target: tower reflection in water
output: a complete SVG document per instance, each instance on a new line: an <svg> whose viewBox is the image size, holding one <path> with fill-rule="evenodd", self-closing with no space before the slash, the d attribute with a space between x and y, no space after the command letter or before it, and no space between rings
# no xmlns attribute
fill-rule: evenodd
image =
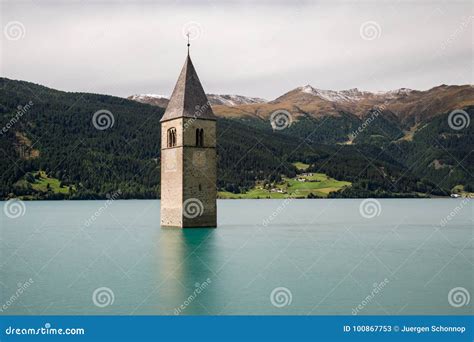
<svg viewBox="0 0 474 342"><path fill-rule="evenodd" d="M217 261L216 228L202 229L189 229L161 228L157 233L157 251L158 262L157 283L158 289L155 297L158 304L156 314L184 315L203 314L217 314L218 279L215 273L218 267Z"/></svg>

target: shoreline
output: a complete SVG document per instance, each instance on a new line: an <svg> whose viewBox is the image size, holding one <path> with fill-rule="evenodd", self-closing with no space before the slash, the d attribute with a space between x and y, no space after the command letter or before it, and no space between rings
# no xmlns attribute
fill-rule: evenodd
<svg viewBox="0 0 474 342"><path fill-rule="evenodd" d="M217 200L224 201L246 200L251 201L260 200L273 201L296 200L356 200L360 199L361 200L370 198L374 199L383 200L397 199L412 200L433 200L446 199L457 200L470 199L474 198L474 195L470 195L468 196L453 197L447 196L417 197L357 197L335 198L293 198L289 197L285 198L217 198ZM0 199L0 202L6 202L10 200L18 200L28 202L56 202L97 201L105 201L112 200L108 198L86 199L23 199L16 197L5 199ZM112 201L122 200L120 201L139 201L162 200L159 198L117 198Z"/></svg>

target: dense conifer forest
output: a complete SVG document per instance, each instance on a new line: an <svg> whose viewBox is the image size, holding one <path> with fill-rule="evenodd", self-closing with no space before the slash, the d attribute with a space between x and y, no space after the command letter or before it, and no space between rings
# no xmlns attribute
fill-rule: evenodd
<svg viewBox="0 0 474 342"><path fill-rule="evenodd" d="M0 78L0 197L4 199L17 196L33 199L103 199L120 188L122 198L160 198L160 119L164 112L162 108L107 95L62 92L31 83ZM382 197L445 196L450 194L454 187L463 187L464 191L473 191L474 181L474 130L472 124L459 132L448 128L447 113L442 113L422 124L411 139L403 139L404 127L390 116L378 118L355 138L350 145L346 143L347 136L361 125L363 120L347 112L337 117L317 118L305 117L295 122L287 129L275 132L268 121L258 118L218 118L218 190L239 193L251 189L258 180L270 183L280 182L283 177L294 177L299 171L292 163L302 162L310 165L307 171L324 173L336 179L352 182L352 186L341 191L330 193L328 197ZM107 110L113 114L113 125L105 130L96 129L91 118L99 110ZM41 188L40 178L54 179L58 186ZM467 107L466 111L472 116L474 107Z"/></svg>

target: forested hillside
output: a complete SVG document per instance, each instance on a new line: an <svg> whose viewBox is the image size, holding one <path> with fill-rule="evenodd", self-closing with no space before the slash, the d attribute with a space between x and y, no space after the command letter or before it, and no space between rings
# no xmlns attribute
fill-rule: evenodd
<svg viewBox="0 0 474 342"><path fill-rule="evenodd" d="M273 183L280 182L283 177L293 177L299 172L292 163L301 162L309 164L308 171L325 173L336 179L352 182L353 186L329 195L333 197L448 195L455 186L471 192L474 184L473 155L474 137L472 124L461 130L452 130L447 123L448 113L439 113L418 124L418 130L409 137L405 127L388 113L384 113L352 140L348 142L348 136L364 123L365 116L360 117L348 112L341 112L337 115L317 117L301 115L287 129L274 131L269 121L258 117L232 118L221 117L218 121L218 189L235 193L243 192L253 187L258 180ZM120 188L122 198L158 198L160 193L160 119L164 112L162 108L117 97L95 94L62 92L31 83L0 78L0 153L2 157L0 168L0 197L7 198L18 196L29 199L74 199L103 198ZM97 129L92 122L93 114L100 110L107 110L113 114L113 125L104 130ZM466 107L466 111L472 116L474 107Z"/></svg>

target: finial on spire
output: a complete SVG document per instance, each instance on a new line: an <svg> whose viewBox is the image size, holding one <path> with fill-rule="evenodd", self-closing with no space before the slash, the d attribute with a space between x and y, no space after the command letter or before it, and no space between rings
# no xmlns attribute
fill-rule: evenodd
<svg viewBox="0 0 474 342"><path fill-rule="evenodd" d="M190 33L188 32L186 33L187 39L187 44L188 54L189 56L190 41Z"/></svg>

